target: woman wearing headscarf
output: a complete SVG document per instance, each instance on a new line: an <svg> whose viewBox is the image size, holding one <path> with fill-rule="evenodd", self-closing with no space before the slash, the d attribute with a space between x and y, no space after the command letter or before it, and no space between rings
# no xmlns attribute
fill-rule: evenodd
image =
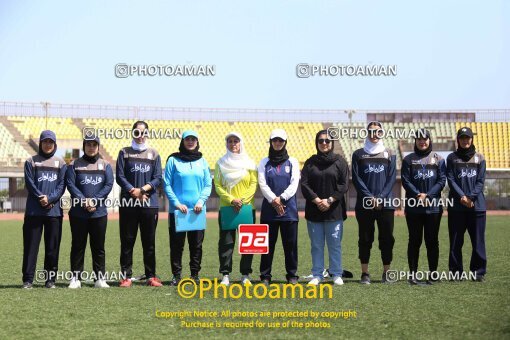
<svg viewBox="0 0 510 340"><path fill-rule="evenodd" d="M447 178L450 189L448 198L453 199L453 206L448 206L448 223L450 243L449 269L452 274L460 276L463 272L462 249L466 230L468 231L472 245L472 254L470 264L470 270L476 277L476 281L482 282L485 278L487 261L486 256L485 240L486 218L486 205L483 191L486 171L486 162L484 156L476 151L473 141L473 131L467 127L463 127L457 131L457 151L447 156Z"/></svg>
<svg viewBox="0 0 510 340"><path fill-rule="evenodd" d="M439 244L438 237L440 224L443 211L441 201L441 192L446 183L446 169L445 160L438 154L434 152L430 132L424 129L417 130L414 145L414 152L408 155L403 159L401 171L402 184L406 192L405 215L409 233L409 237L407 254L409 267L411 275L409 279L409 284L418 284L415 275L418 269L420 247L424 237L427 250L427 255L430 273L437 271L439 255ZM429 277L428 282L434 281Z"/></svg>
<svg viewBox="0 0 510 340"><path fill-rule="evenodd" d="M287 135L284 129L276 129L271 132L269 143L269 155L261 161L258 167L258 182L264 197L261 210L261 224L269 224L269 254L262 254L260 266L260 278L263 283L270 284L271 280L272 263L279 231L281 235L285 258L286 278L288 283L294 284L298 282L297 270L298 264L298 245L297 241L298 231L298 215L296 193L299 184L300 174L299 164L296 158L289 157L286 147L287 143Z"/></svg>
<svg viewBox="0 0 510 340"><path fill-rule="evenodd" d="M393 233L394 223L394 207L386 202L391 201L393 186L396 180L396 157L392 150L385 147L382 138L384 134L381 122L370 122L367 127L368 133L364 147L355 151L352 156L352 180L357 192L355 212L359 227L359 256L362 271L361 284L371 284L368 268L371 248L374 240L375 222L377 222L378 230L379 247L383 264L382 283L389 283L387 275L392 260L394 241Z"/></svg>
<svg viewBox="0 0 510 340"><path fill-rule="evenodd" d="M25 162L24 171L25 184L28 192L23 229L23 264L22 268L23 278L23 288L31 289L36 267L41 236L44 228L45 255L44 268L46 274L45 288L55 288L56 273L58 269L59 252L62 230L62 219L63 213L59 201L65 190L65 184L66 162L60 157L54 155L57 149L57 141L55 133L49 130L45 130L40 134L38 154L31 157Z"/></svg>
<svg viewBox="0 0 510 340"><path fill-rule="evenodd" d="M114 181L113 171L109 163L102 158L99 153L100 139L95 136L85 137L83 144L83 156L75 160L67 167L66 182L73 203L69 212L72 237L72 243L70 259L73 276L68 288L75 289L81 287L80 275L83 270L84 258L88 235L90 235L90 245L92 256L96 288L108 288L105 277L105 249L104 245L107 225L107 209L105 201L112 189Z"/></svg>
<svg viewBox="0 0 510 340"><path fill-rule="evenodd" d="M116 171L116 181L121 190L122 205L119 209L119 226L121 245L120 263L122 272L125 277L120 283L120 287L129 287L133 284L131 278L132 274L133 250L139 228L143 250L143 259L147 286L158 287L163 286L160 280L156 275L156 259L155 242L158 219L159 204L157 189L161 182L161 160L158 151L147 144L146 139L149 127L145 121L138 121L133 124L132 131L133 137L131 145L120 150L117 160Z"/></svg>
<svg viewBox="0 0 510 340"><path fill-rule="evenodd" d="M219 159L215 167L214 176L215 189L220 198L220 208L230 206L238 213L244 205L252 205L253 220L255 223L255 211L254 198L257 186L257 174L255 162L248 155L245 149L242 135L236 132L231 132L225 137L226 147L226 152L224 156ZM221 212L219 218L220 233L219 237L218 248L219 259L220 265L219 272L223 275L221 284L230 285L230 274L232 271L232 258L236 236L236 230L222 230L221 225ZM252 266L253 254L243 254L241 257L240 269L241 275L241 283L245 285L251 284L249 275L252 273Z"/></svg>
<svg viewBox="0 0 510 340"><path fill-rule="evenodd" d="M312 271L313 278L309 282L310 286L322 283L324 270L324 255L325 241L328 247L329 263L329 269L335 285L342 285L342 251L341 244L343 233L343 222L347 217L344 195L348 189L348 166L346 161L341 157L333 152L334 143L326 130L321 130L316 134L315 143L317 153L309 158L304 164L301 176L301 188L303 195L306 200L305 211L309 236L311 241Z"/></svg>
<svg viewBox="0 0 510 340"><path fill-rule="evenodd" d="M205 230L198 230L177 232L174 211L178 210L183 214L194 213L199 214L205 208L205 204L211 193L212 181L209 166L199 149L199 136L194 130L188 130L183 132L178 152L173 153L168 157L165 169L164 182L164 189L170 203L169 216L170 259L173 278L171 284L177 286L182 278L182 255L186 237L188 238L190 257L190 266L191 278L198 283L202 257L202 245L204 238Z"/></svg>

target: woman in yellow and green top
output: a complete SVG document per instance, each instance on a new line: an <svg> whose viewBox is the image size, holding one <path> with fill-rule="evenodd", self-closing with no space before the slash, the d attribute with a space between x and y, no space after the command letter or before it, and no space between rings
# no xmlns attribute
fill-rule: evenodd
<svg viewBox="0 0 510 340"><path fill-rule="evenodd" d="M255 163L247 154L245 150L242 137L239 133L231 132L226 137L226 153L217 163L215 167L214 177L215 189L220 198L220 207L232 206L235 212L239 212L243 205L251 204L253 208L253 222L255 222L254 196L257 188L257 172ZM221 214L219 214L220 237L219 235L218 249L220 266L219 272L223 275L221 284L230 285L230 280L229 275L232 271L232 259L236 235L236 230L222 230L221 225ZM251 284L249 274L252 273L252 265L253 255L250 254L241 256L240 271L242 276L241 283L245 285Z"/></svg>

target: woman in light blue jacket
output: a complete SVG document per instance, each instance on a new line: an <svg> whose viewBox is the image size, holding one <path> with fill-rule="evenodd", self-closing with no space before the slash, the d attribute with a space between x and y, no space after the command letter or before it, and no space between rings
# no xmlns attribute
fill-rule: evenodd
<svg viewBox="0 0 510 340"><path fill-rule="evenodd" d="M171 284L176 286L180 282L182 271L182 255L186 237L187 235L190 252L190 264L191 278L198 282L202 256L202 247L205 231L201 230L182 232L176 232L174 211L178 210L183 213L201 213L207 200L211 193L212 183L209 166L199 150L198 134L191 129L183 132L178 152L171 154L167 161L164 177L164 189L170 203L169 214L170 259L173 276Z"/></svg>

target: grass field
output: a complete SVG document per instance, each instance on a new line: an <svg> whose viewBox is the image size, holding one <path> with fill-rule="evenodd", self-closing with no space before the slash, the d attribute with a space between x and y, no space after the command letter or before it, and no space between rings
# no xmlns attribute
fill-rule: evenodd
<svg viewBox="0 0 510 340"><path fill-rule="evenodd" d="M139 283L129 289L115 288L100 290L88 286L78 290L65 289L67 282L58 282L59 289L49 290L37 284L33 290L21 290L22 222L0 222L0 312L0 338L88 338L92 337L111 338L158 337L220 338L236 336L242 338L430 338L510 338L510 273L508 268L510 236L508 217L488 217L487 238L488 273L486 282L443 282L430 286L411 286L404 282L388 285L377 283L367 286L358 284L360 272L357 256L357 226L354 218L349 218L345 225L343 244L343 267L354 272L355 278L344 285L333 288L333 299L214 299L210 294L204 299L182 299L174 287L167 286L171 276L170 270L167 220L159 221L157 240L157 271L166 286L159 288L151 288ZM331 324L331 328L290 328L284 329L254 328L230 328L198 329L182 328L180 319L156 318L156 310L163 311L286 311L333 311L354 310L358 317L346 319L317 319ZM202 277L218 277L217 241L218 236L216 220L210 220L205 238ZM393 268L406 270L407 229L403 218L396 218ZM108 227L107 244L107 271L118 271L119 239L117 221L111 221ZM309 239L306 230L306 222L302 220L299 226L299 275L308 275L311 267ZM70 236L69 224L65 221L60 256L60 270L69 270ZM447 270L448 235L445 217L440 230L440 271ZM279 241L275 257L273 279L284 280L283 251ZM380 278L382 268L377 242L373 247L371 272L374 279ZM143 273L141 245L139 238L135 249L134 266L135 276ZM463 259L467 269L471 248L467 233ZM422 244L420 270L427 270L426 255ZM234 257L234 278L238 280L239 256ZM258 318L265 322L293 320L304 322L308 320ZM40 248L38 270L43 268L43 247ZM184 262L185 274L189 274L187 250L186 246ZM86 254L86 270L91 270L90 250ZM259 258L254 259L254 274L258 273ZM207 321L229 321L225 319L200 319ZM251 321L257 318L229 320L232 321Z"/></svg>

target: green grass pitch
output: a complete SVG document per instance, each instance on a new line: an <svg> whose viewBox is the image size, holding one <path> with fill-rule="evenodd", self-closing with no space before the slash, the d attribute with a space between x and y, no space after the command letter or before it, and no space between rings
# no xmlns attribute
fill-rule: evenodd
<svg viewBox="0 0 510 340"><path fill-rule="evenodd" d="M349 218L344 225L343 252L344 268L354 272L355 278L347 281L343 286L333 287L333 299L214 299L210 294L204 299L182 299L174 288L167 285L171 277L167 220L160 220L157 235L157 271L166 286L155 289L136 282L130 290L117 287L100 290L88 285L79 290L66 289L67 282L58 281L58 289L48 290L37 284L33 290L21 290L22 234L22 221L0 222L0 338L136 338L162 337L213 338L237 337L244 338L447 338L510 338L510 272L508 264L510 251L510 233L508 217L488 216L486 237L488 261L488 273L486 282L443 282L430 286L411 286L404 282L388 285L377 283L367 286L358 284L360 272L357 256L357 226L354 218ZM156 318L156 311L257 311L331 311L354 310L358 317L347 319L319 319L330 323L331 328L294 328L280 329L258 328L229 328L199 329L183 328L179 319ZM218 230L217 220L209 220L204 245L202 277L212 278L219 277L217 252ZM393 268L407 271L407 229L404 218L397 217L395 223L395 242ZM108 226L107 243L107 271L119 271L119 242L118 221L111 221ZM299 225L299 275L309 275L311 267L310 248L305 222L303 218ZM69 270L70 231L68 222L64 221L59 270ZM446 271L448 246L447 218L444 216L440 231L440 271ZM284 280L283 250L279 239L273 266L273 279ZM371 271L373 279L380 279L382 266L376 240L372 250ZM141 243L138 237L134 257L134 274L143 274ZM464 251L464 266L468 268L471 246L466 233ZM428 270L424 243L420 257L420 270ZM235 255L233 279L239 280L239 255ZM189 275L187 245L184 258L184 274ZM85 270L91 270L90 250L86 251ZM37 269L42 269L44 252L42 242ZM258 278L259 257L254 257L254 278ZM292 319L264 320L281 322Z"/></svg>

